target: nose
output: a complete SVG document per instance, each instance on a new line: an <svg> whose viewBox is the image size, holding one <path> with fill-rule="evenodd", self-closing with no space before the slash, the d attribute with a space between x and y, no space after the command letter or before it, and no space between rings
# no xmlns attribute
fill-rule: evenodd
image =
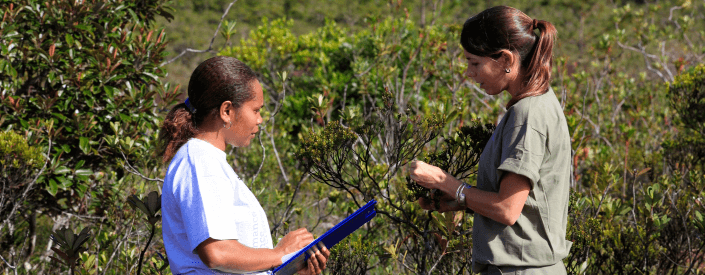
<svg viewBox="0 0 705 275"><path fill-rule="evenodd" d="M467 69L466 67L465 75L468 77L472 78L474 75L475 74L471 72L470 65L468 65Z"/></svg>

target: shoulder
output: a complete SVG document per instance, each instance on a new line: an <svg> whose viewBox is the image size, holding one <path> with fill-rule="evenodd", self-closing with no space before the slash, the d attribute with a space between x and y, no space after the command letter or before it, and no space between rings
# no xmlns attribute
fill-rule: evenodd
<svg viewBox="0 0 705 275"><path fill-rule="evenodd" d="M550 90L542 95L524 98L516 103L507 110L507 115L506 126L511 127L528 126L539 132L544 133L548 126L553 125L565 120L562 109L555 94L551 88Z"/></svg>
<svg viewBox="0 0 705 275"><path fill-rule="evenodd" d="M191 139L180 148L172 159L167 171L167 177L172 179L182 177L194 177L203 178L213 176L223 176L223 167L228 165L225 159L225 153L216 148L204 141L196 139Z"/></svg>

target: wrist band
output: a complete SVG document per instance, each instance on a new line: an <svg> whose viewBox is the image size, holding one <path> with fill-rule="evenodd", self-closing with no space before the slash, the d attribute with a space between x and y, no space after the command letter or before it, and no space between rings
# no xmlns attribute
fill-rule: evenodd
<svg viewBox="0 0 705 275"><path fill-rule="evenodd" d="M461 205L465 205L464 196L465 198L463 191L465 187L465 184L461 182L461 183L456 191L456 201Z"/></svg>
<svg viewBox="0 0 705 275"><path fill-rule="evenodd" d="M473 187L472 186L462 182L461 183L456 192L456 200L458 203L459 204L465 207L466 207L465 195L463 191L464 191L465 187L469 189Z"/></svg>

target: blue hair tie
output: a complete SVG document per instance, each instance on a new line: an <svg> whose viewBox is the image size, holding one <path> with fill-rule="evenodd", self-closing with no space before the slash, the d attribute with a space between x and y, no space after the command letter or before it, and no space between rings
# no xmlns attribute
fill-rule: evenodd
<svg viewBox="0 0 705 275"><path fill-rule="evenodd" d="M184 103L185 103L186 106L190 112L195 114L197 110L192 106L189 100L189 98L187 98Z"/></svg>

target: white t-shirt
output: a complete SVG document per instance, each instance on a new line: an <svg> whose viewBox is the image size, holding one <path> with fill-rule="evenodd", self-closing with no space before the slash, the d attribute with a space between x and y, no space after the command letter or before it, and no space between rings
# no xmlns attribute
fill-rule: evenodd
<svg viewBox="0 0 705 275"><path fill-rule="evenodd" d="M183 274L228 274L209 269L200 259L195 250L199 244L209 238L220 240L229 240L236 239L243 245L254 248L273 248L272 240L266 214L256 198L227 162L225 152L202 140L192 138L180 148L169 165L165 179L162 193L162 215L163 239L171 270L174 275ZM267 271L254 274L268 274Z"/></svg>

